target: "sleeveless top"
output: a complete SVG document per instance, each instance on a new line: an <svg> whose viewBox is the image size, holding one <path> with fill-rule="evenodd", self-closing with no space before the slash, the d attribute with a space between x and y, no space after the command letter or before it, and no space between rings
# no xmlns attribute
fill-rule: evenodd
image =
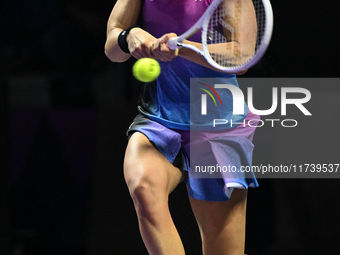
<svg viewBox="0 0 340 255"><path fill-rule="evenodd" d="M215 89L221 100L217 106L211 96L207 96L207 104L209 120L205 121L205 117L200 115L201 105L199 98L194 107L190 101L190 84L191 78L216 78L219 83L226 83L238 86L236 75L217 72L187 60L180 57L177 57L169 62L163 62L159 61L161 68L161 75L153 82L144 84L142 89L138 107L139 112L149 118L160 123L165 126L172 129L189 130L194 127L204 130L212 127L210 118L231 120L235 123L241 123L247 114L248 110L246 103L244 103L244 115L233 115L233 101L231 92L227 89ZM155 37L158 38L167 33L173 32L179 35L188 30L201 16L212 1L213 0L143 0L142 11L143 28ZM196 42L201 42L201 32L200 30L187 39ZM206 86L200 84L194 85L195 95L206 93L199 89ZM230 125L220 125L215 129L223 129L230 128ZM214 84L208 84L209 86L214 87ZM212 94L213 97L217 96Z"/></svg>

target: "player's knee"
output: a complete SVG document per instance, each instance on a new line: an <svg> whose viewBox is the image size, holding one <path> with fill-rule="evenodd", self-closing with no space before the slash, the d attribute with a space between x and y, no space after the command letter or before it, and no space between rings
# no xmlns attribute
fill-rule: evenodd
<svg viewBox="0 0 340 255"><path fill-rule="evenodd" d="M147 208L148 207L150 203L152 203L154 199L154 195L152 193L150 185L147 183L141 183L141 182L136 185L132 187L130 187L130 194L135 204L139 207L143 208Z"/></svg>
<svg viewBox="0 0 340 255"><path fill-rule="evenodd" d="M130 184L129 188L130 194L133 200L138 216L146 218L151 222L155 221L159 212L159 206L165 198L162 194L162 191L155 186L148 178L141 178L140 180L136 181L132 184Z"/></svg>

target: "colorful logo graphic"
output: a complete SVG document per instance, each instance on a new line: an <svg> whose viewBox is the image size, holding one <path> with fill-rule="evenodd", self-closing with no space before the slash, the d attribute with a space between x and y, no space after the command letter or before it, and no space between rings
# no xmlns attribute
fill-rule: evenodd
<svg viewBox="0 0 340 255"><path fill-rule="evenodd" d="M216 84L215 83L214 88L205 83L199 82L201 84L205 86L211 90L216 96L219 100L222 107L222 101L219 95L216 91L215 88L220 89L228 89L232 95L233 99L233 111L234 115L244 115L244 97L242 92L239 88L234 85L228 84ZM202 90L207 93L201 95L201 115L207 115L207 98L207 94L213 99L216 107L217 105L216 100L210 91L204 88L199 88Z"/></svg>
<svg viewBox="0 0 340 255"><path fill-rule="evenodd" d="M206 115L207 113L207 95L208 94L211 97L214 102L215 106L217 106L217 102L216 102L215 98L210 91L205 88L202 88L202 87L198 89L200 89L207 93L206 95L205 93L201 95L201 113L202 115ZM215 94L219 101L222 107L222 105L223 105L220 97L216 90L214 88L207 84L203 83L200 82L200 83L208 88Z"/></svg>

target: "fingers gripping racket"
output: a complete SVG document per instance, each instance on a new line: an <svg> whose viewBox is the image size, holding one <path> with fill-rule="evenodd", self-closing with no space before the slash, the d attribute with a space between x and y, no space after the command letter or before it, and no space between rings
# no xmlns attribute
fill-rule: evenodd
<svg viewBox="0 0 340 255"><path fill-rule="evenodd" d="M211 66L223 72L237 72L249 68L258 62L265 52L270 42L273 28L273 17L272 8L269 0L215 0L209 6L205 12L201 17L190 29L180 36L172 38L167 42L168 47L172 50L183 47L188 48L202 55ZM202 38L201 36L202 49L190 44L185 43L184 40L189 37L202 27Z"/></svg>

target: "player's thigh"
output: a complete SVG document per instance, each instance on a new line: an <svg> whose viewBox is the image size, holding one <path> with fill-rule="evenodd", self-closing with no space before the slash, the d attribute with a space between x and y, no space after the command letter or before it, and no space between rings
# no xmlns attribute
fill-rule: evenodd
<svg viewBox="0 0 340 255"><path fill-rule="evenodd" d="M203 250L205 255L216 254L223 255L221 254L236 255L244 254L245 236L246 210L247 190L243 189L234 189L232 194L230 200L221 202L211 201L204 201L190 198L190 202L195 216L200 229L203 245Z"/></svg>
<svg viewBox="0 0 340 255"><path fill-rule="evenodd" d="M184 172L173 166L168 160L149 140L145 135L139 132L135 132L130 138L126 151L124 161L124 176L127 184L130 190L143 185L147 186L158 192L169 194L179 183L182 179Z"/></svg>

